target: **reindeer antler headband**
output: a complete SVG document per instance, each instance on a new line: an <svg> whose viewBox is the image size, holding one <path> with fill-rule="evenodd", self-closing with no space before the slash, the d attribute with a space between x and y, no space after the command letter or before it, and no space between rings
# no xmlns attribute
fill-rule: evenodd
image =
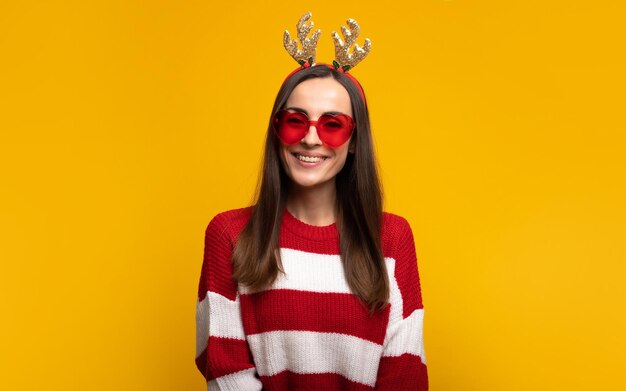
<svg viewBox="0 0 626 391"><path fill-rule="evenodd" d="M347 72L353 68L367 56L371 49L371 41L367 37L362 48L356 42L360 32L360 25L353 19L347 19L348 28L342 25L341 30L345 43L336 32L332 32L332 36L335 46L335 58L332 63L332 66L328 64L324 64L346 74L355 84L364 98L363 90L357 80ZM316 49L321 32L318 28L309 39L308 36L314 25L313 21L308 22L312 16L311 12L306 12L299 20L296 26L297 30L297 36L302 48L300 50L296 41L292 39L288 30L284 31L284 46L286 50L301 66L289 74L286 79L287 79L302 69L316 65ZM354 45L352 53L349 51Z"/></svg>

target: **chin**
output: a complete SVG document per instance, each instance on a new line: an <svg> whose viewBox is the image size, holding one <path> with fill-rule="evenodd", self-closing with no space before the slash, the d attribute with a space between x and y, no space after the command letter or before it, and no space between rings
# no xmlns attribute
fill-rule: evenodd
<svg viewBox="0 0 626 391"><path fill-rule="evenodd" d="M313 188L317 187L322 186L332 181L332 179L312 179L302 178L290 176L292 184L298 187L305 188Z"/></svg>

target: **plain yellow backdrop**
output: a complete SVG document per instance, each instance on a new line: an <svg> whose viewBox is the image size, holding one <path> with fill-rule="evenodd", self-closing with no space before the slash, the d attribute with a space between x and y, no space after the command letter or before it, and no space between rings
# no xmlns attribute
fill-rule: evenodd
<svg viewBox="0 0 626 391"><path fill-rule="evenodd" d="M196 292L202 258L204 228L217 212L247 205L254 191L270 109L281 81L297 65L282 48L282 34L307 10L322 32L318 53L320 63L333 60L331 33L352 17L360 22L363 36L372 39L372 54L352 71L366 89L385 192L385 209L408 218L414 231L425 306L425 342L432 390L625 390L626 208L624 8L619 1L463 1L459 0L267 2L130 1L3 1L0 5L0 390L205 390L205 385L194 365Z"/></svg>

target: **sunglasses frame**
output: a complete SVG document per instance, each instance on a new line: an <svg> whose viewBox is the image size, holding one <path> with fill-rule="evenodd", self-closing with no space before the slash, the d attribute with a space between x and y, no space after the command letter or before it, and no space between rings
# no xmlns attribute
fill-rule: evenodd
<svg viewBox="0 0 626 391"><path fill-rule="evenodd" d="M297 143L303 139L308 133L311 126L315 127L319 138L325 146L332 148L338 148L350 139L356 127L355 121L350 115L342 113L338 114L324 114L316 120L311 120L306 113L298 111L292 111L285 109L283 109L276 112L272 119L272 126L278 138L286 145L292 145ZM349 133L345 141L338 145L327 144L328 139L325 131L319 132L318 124L322 118L341 118L343 119L338 121L342 123L347 120L350 127ZM292 143L287 142L281 137L279 123L282 117L287 114L295 114L305 118L307 122L307 126L303 127L302 136Z"/></svg>

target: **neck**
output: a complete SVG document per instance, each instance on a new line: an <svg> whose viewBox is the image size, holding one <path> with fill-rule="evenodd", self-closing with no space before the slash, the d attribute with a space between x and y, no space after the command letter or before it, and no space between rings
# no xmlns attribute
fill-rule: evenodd
<svg viewBox="0 0 626 391"><path fill-rule="evenodd" d="M292 185L289 190L286 206L289 212L299 220L311 225L318 226L324 226L332 224L336 221L336 192L335 181L333 180L319 186L307 187L301 187L296 185Z"/></svg>

